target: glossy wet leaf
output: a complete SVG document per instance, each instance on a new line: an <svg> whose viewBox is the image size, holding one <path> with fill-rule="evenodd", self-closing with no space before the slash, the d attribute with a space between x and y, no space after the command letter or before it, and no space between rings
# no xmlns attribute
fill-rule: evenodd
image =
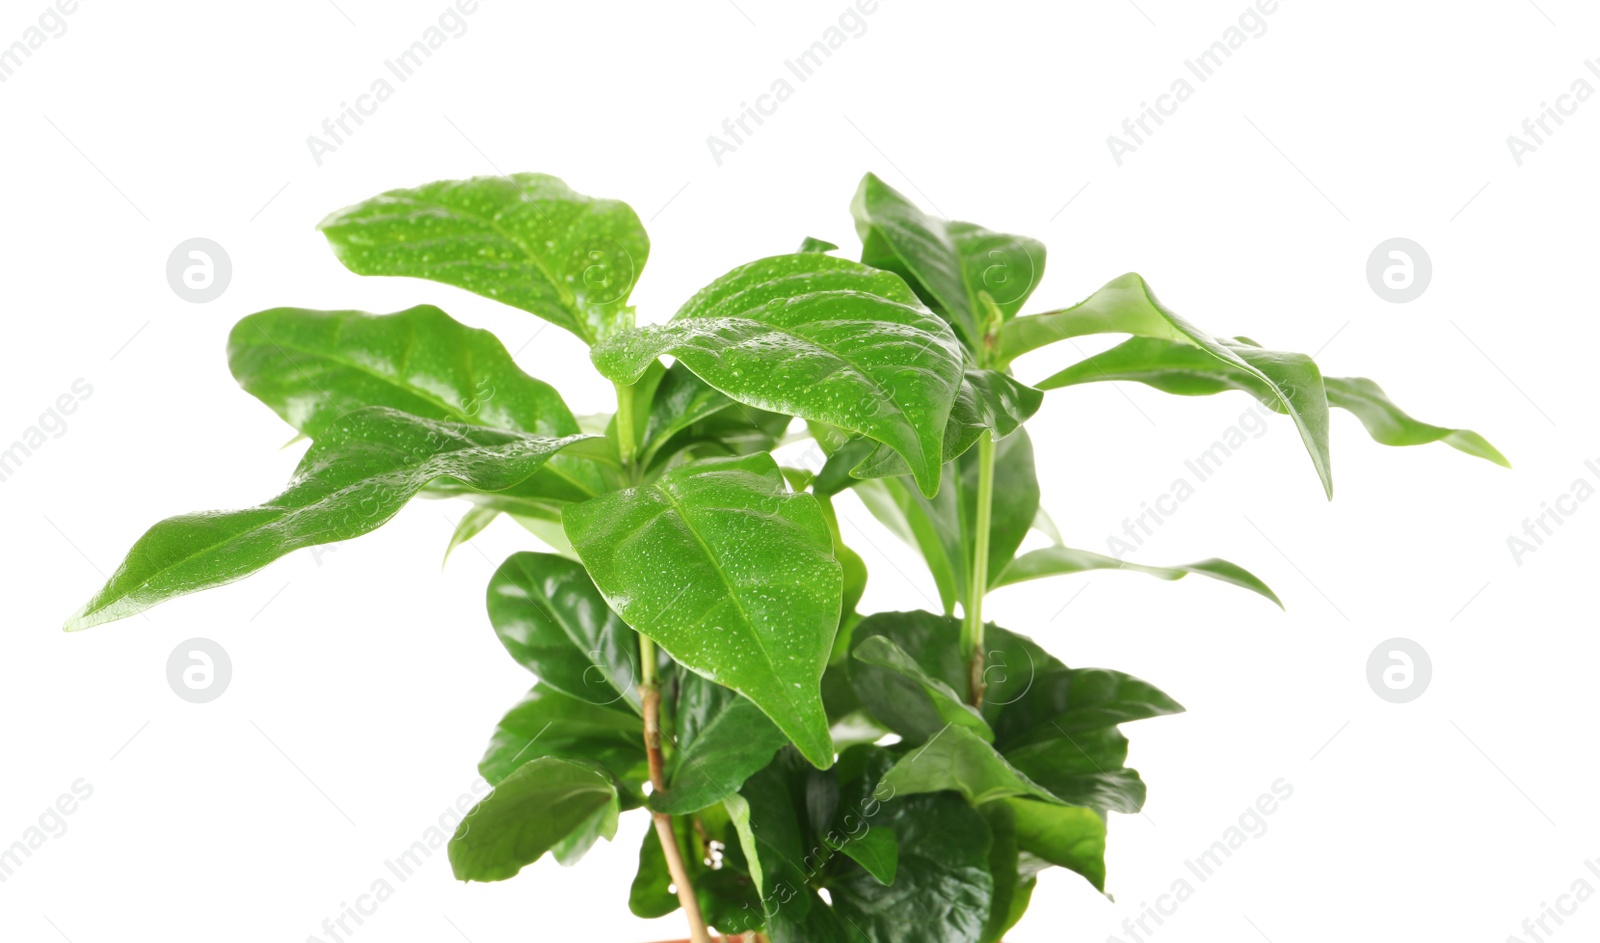
<svg viewBox="0 0 1600 943"><path fill-rule="evenodd" d="M897 762L884 777L882 786L893 789L896 796L929 793L951 790L959 792L974 806L1009 796L1028 796L1054 802L1057 798L1016 769L990 744L965 727L950 725Z"/></svg>
<svg viewBox="0 0 1600 943"><path fill-rule="evenodd" d="M1025 799L1005 799L1004 804L1013 812L1017 843L1020 849L1084 876L1097 890L1104 891L1106 826L1104 820L1092 810L1076 806L1065 806L1038 802Z"/></svg>
<svg viewBox="0 0 1600 943"><path fill-rule="evenodd" d="M229 335L228 363L238 383L298 430L314 438L322 426L362 406L387 406L413 415L551 436L572 435L581 430L556 389L522 372L493 333L464 326L436 307L424 305L387 315L288 308L266 310L240 320Z"/></svg>
<svg viewBox="0 0 1600 943"><path fill-rule="evenodd" d="M1048 576L1073 574L1097 570L1121 570L1149 575L1166 580L1177 580L1191 574L1204 576L1246 589L1268 599L1282 608L1282 602L1265 583L1244 568L1225 560L1213 558L1179 566L1148 566L1125 561L1103 554L1059 546L1030 551L1012 560L993 575L990 581L991 589Z"/></svg>
<svg viewBox="0 0 1600 943"><path fill-rule="evenodd" d="M949 462L966 453L986 430L999 440L1010 435L1037 412L1043 400L1043 392L996 371L968 369L947 423L944 445L945 461ZM879 443L871 454L849 471L856 478L888 477L908 474L909 470L899 454Z"/></svg>
<svg viewBox="0 0 1600 943"><path fill-rule="evenodd" d="M825 422L886 444L902 455L924 493L937 491L945 427L962 378L962 352L948 326L927 310L897 276L821 253L802 253L764 259L736 268L698 293L669 321L616 336L594 347L593 360L603 375L617 383L633 383L660 355L673 355L707 383L744 404L777 413Z"/></svg>
<svg viewBox="0 0 1600 943"><path fill-rule="evenodd" d="M455 877L464 881L496 881L508 879L558 845L580 828L590 828L608 840L614 836L619 807L617 792L608 775L593 763L545 756L519 766L470 811L458 827L449 844L449 857Z"/></svg>
<svg viewBox="0 0 1600 943"><path fill-rule="evenodd" d="M423 419L383 407L370 407L353 412L328 426L305 454L287 490L265 504L247 510L206 512L170 518L155 525L138 540L102 590L67 621L66 629L75 630L132 615L169 598L230 583L297 549L356 537L382 526L427 484L444 478L476 491L503 491L528 480L558 452L590 438L582 436L552 438L464 424Z"/></svg>
<svg viewBox="0 0 1600 943"><path fill-rule="evenodd" d="M767 765L788 739L752 701L725 687L690 673L682 674L673 715L677 730L672 742L672 763L665 791L651 795L649 804L655 811L686 815L735 795L748 777Z"/></svg>
<svg viewBox="0 0 1600 943"><path fill-rule="evenodd" d="M862 262L902 275L934 311L947 318L970 348L976 351L982 342L987 310L981 296L987 294L1005 319L1015 315L1042 278L1046 256L1044 245L1028 237L993 232L971 223L947 221L924 213L914 203L869 172L863 179L851 204L857 230L863 242Z"/></svg>
<svg viewBox="0 0 1600 943"><path fill-rule="evenodd" d="M1016 318L1003 327L999 361L1004 364L1026 352L1071 337L1102 333L1124 333L1188 345L1242 374L1251 377L1273 406L1293 419L1327 493L1331 498L1332 484L1328 442L1327 399L1319 369L1309 356L1219 341L1161 304L1142 277L1131 273L1114 280L1084 301L1068 309ZM1085 365L1076 364L1034 385L1048 391L1085 380Z"/></svg>
<svg viewBox="0 0 1600 943"><path fill-rule="evenodd" d="M1000 943L1006 934L1021 918L1026 909L1037 881L1034 875L1024 873L1016 836L1014 814L1005 802L989 803L978 810L984 817L992 836L988 865L994 888L989 916L980 939L980 943Z"/></svg>
<svg viewBox="0 0 1600 943"><path fill-rule="evenodd" d="M613 492L566 509L565 530L601 593L629 624L656 641L681 664L745 695L766 713L816 766L832 763L833 751L819 686L840 617L842 572L832 553L832 537L815 497L788 493L773 458L763 453L742 458L710 459L670 469L652 484Z"/></svg>
<svg viewBox="0 0 1600 943"><path fill-rule="evenodd" d="M546 683L577 699L614 709L639 711L638 635L611 610L581 564L556 554L522 552L509 557L491 577L487 592L488 614L497 636L513 658Z"/></svg>
<svg viewBox="0 0 1600 943"><path fill-rule="evenodd" d="M978 712L944 681L931 675L906 652L884 635L872 635L855 647L850 671L853 685L862 705L875 717L911 742L923 742L950 725L965 727L983 740L993 742L994 734Z"/></svg>
<svg viewBox="0 0 1600 943"><path fill-rule="evenodd" d="M498 784L520 765L545 756L590 760L603 766L621 783L642 783L647 773L642 720L629 713L610 709L568 695L541 681L501 719L479 764L479 771L490 784Z"/></svg>
<svg viewBox="0 0 1600 943"><path fill-rule="evenodd" d="M649 255L649 240L636 214L626 203L578 195L556 177L521 172L507 176L431 183L418 188L394 190L332 214L319 225L341 262L356 274L420 277L453 285L528 311L591 342L631 322L627 299Z"/></svg>

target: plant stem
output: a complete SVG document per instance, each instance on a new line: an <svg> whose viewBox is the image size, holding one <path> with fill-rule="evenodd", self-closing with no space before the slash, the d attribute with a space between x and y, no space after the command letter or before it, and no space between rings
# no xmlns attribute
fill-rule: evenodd
<svg viewBox="0 0 1600 943"><path fill-rule="evenodd" d="M969 668L969 699L974 707L981 707L984 696L984 628L982 616L982 606L988 580L988 564L995 454L995 446L991 433L985 430L977 442L978 474L978 488L975 527L974 553L969 574L968 597L964 605L964 621L961 635L962 651Z"/></svg>
<svg viewBox="0 0 1600 943"><path fill-rule="evenodd" d="M659 793L665 789L665 782L661 743L660 712L660 693L657 677L655 644L650 638L640 635L641 680L639 685L649 772L653 790ZM654 826L661 845L664 858L689 924L691 943L712 943L673 830L671 815L652 812ZM623 426L619 420L619 434ZM619 394L619 406L623 399Z"/></svg>
<svg viewBox="0 0 1600 943"><path fill-rule="evenodd" d="M614 384L617 398L616 431L618 453L625 472L631 476L637 445L633 412L633 385Z"/></svg>

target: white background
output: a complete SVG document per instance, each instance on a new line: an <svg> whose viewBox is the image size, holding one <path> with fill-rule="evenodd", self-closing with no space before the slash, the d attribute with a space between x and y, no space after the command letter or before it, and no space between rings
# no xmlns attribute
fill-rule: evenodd
<svg viewBox="0 0 1600 943"><path fill-rule="evenodd" d="M653 253L633 300L652 322L728 268L818 235L857 251L847 202L867 169L938 212L1045 240L1051 262L1030 311L1071 304L1123 271L1143 272L1168 305L1212 332L1317 354L1327 374L1373 376L1417 418L1480 430L1514 460L1511 473L1440 446L1380 448L1347 413L1333 416L1336 499L1328 503L1288 422L1236 453L1131 559L1161 564L1222 555L1256 571L1284 596L1288 613L1222 584L1103 574L1007 588L989 601L993 617L1075 664L1117 667L1158 683L1191 710L1127 728L1151 795L1146 815L1112 817L1107 900L1067 872L1047 873L1015 941L1104 940L1182 876L1197 886L1153 940L1504 940L1570 888L1600 849L1593 793L1594 570L1600 502L1589 502L1519 567L1505 541L1600 459L1591 380L1598 103L1588 102L1518 167L1505 138L1587 72L1600 20L1577 0L1316 4L1290 0L1120 168L1105 141L1235 22L1244 0L948 4L890 0L719 167L705 141L838 19L845 0L554 4L485 0L454 38L319 167L305 141L438 18L445 0L86 3L0 89L4 362L0 372L0 445L23 433L79 377L94 387L67 425L0 486L5 629L0 636L0 845L15 840L80 777L94 792L0 889L0 936L7 940L304 940L371 884L467 787L492 726L530 683L493 637L481 601L492 566L533 539L504 521L439 567L459 506L421 501L379 532L319 556L300 552L244 582L77 635L58 631L147 525L174 512L254 504L277 492L298 459L289 429L231 382L223 354L227 330L244 313L279 305L390 311L425 301L499 334L527 371L559 386L579 413L609 409L609 394L574 337L484 299L423 281L362 279L339 267L313 226L325 213L394 186L524 169L557 174L581 192L628 200L648 223ZM1241 394L1188 400L1105 384L1052 393L1034 424L1045 502L1073 545L1098 549L1251 405ZM350 938L360 941L656 940L683 935L677 915L645 926L625 909L645 817L635 814L575 870L544 860L505 884L457 885L441 851ZM873 572L865 609L921 608L934 593L916 560L851 502L846 529ZM1433 684L1417 702L1393 706L1367 688L1367 655L1391 636L1415 638L1432 654ZM232 654L233 685L210 705L179 701L164 676L169 651L195 635L215 639ZM1366 256L1390 236L1415 238L1433 257L1433 284L1417 302L1390 305L1367 286ZM194 235L216 240L232 255L233 284L211 304L185 303L166 284L167 254ZM1183 868L1280 777L1295 794L1212 879L1201 884ZM45 0L5 0L0 45L23 37ZM1581 904L1557 939L1600 934L1600 902ZM1064 347L1020 362L1022 379L1039 379L1077 355Z"/></svg>

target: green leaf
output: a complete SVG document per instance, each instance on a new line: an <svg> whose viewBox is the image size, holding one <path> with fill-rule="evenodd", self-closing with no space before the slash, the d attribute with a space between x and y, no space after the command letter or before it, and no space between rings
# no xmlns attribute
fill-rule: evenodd
<svg viewBox="0 0 1600 943"><path fill-rule="evenodd" d="M1006 802L994 802L979 809L991 831L992 839L988 865L994 889L989 916L979 943L999 943L1007 932L1020 920L1030 901L1037 878L1032 874L1024 875L1017 842L1014 813Z"/></svg>
<svg viewBox="0 0 1600 943"><path fill-rule="evenodd" d="M450 555L456 548L470 541L484 530L498 518L501 512L494 507L483 505L474 505L464 512L456 525L444 555L444 562L448 561Z"/></svg>
<svg viewBox="0 0 1600 943"><path fill-rule="evenodd" d="M169 598L225 584L242 578L295 549L357 537L383 525L428 483L445 478L479 491L503 491L527 480L560 450L591 438L582 435L554 438L420 418L383 407L369 407L351 413L327 427L306 453L286 491L257 508L183 515L159 522L139 539L103 589L65 623L69 632L132 615Z"/></svg>
<svg viewBox="0 0 1600 943"><path fill-rule="evenodd" d="M1245 569L1225 560L1212 558L1180 566L1150 566L1133 563L1102 554L1060 546L1054 546L1031 551L1014 559L995 574L989 583L992 589L1038 578L1106 569L1141 573L1167 580L1178 580L1189 574L1201 575L1246 589L1268 599L1282 608L1282 602L1265 583Z"/></svg>
<svg viewBox="0 0 1600 943"><path fill-rule="evenodd" d="M803 918L812 901L803 892L809 890L811 878L821 858L820 851L807 846L808 829L801 817L793 766L780 758L747 780L739 794L747 805L749 836L753 843L744 845L745 855L751 862L752 873L760 875L760 891L765 908L779 907L791 921ZM745 841L745 829L740 828L741 842Z"/></svg>
<svg viewBox="0 0 1600 943"><path fill-rule="evenodd" d="M1010 435L1037 412L1043 400L1043 391L1025 385L1000 372L968 368L947 424L944 443L944 456L947 463L966 453L984 432L989 430L997 440ZM905 461L893 450L879 443L871 454L855 466L850 474L858 478L877 478L910 474Z"/></svg>
<svg viewBox="0 0 1600 943"><path fill-rule="evenodd" d="M807 236L803 241L798 251L801 252L810 252L825 253L834 251L840 249L839 245L814 237Z"/></svg>
<svg viewBox="0 0 1600 943"><path fill-rule="evenodd" d="M496 881L508 879L565 840L576 830L593 828L600 837L613 838L619 809L617 791L606 773L595 764L546 756L519 766L467 814L450 841L448 852L455 878L465 881ZM599 824L592 821L598 813Z"/></svg>
<svg viewBox="0 0 1600 943"><path fill-rule="evenodd" d="M925 214L910 201L869 172L862 180L851 206L863 244L863 262L902 275L933 310L947 319L971 349L980 350L987 318L983 295L988 295L1004 319L1016 315L1043 275L1046 255L1044 244L1026 237L992 232L972 223L948 222Z"/></svg>
<svg viewBox="0 0 1600 943"><path fill-rule="evenodd" d="M925 744L902 758L883 778L882 786L893 789L896 796L929 793L951 790L960 792L971 804L976 805L1010 796L1029 796L1048 801L1059 801L1055 796L1013 767L987 742L966 728L950 725Z"/></svg>
<svg viewBox="0 0 1600 943"><path fill-rule="evenodd" d="M1013 813L1018 846L1022 850L1038 856L1055 865L1069 869L1085 877L1099 891L1104 891L1105 873L1104 855L1106 834L1105 822L1093 810L1075 806L1061 806L1021 799L1005 799L1004 803Z"/></svg>
<svg viewBox="0 0 1600 943"><path fill-rule="evenodd" d="M900 479L886 479L881 487L888 500L873 493L876 489L858 486L856 490L871 513L921 551L938 588L945 613L952 613L956 602L967 598L967 584L975 551L979 465L976 453L967 453L955 462L946 488L931 498L924 497ZM1019 429L996 444L991 515L988 572L997 573L1006 568L1036 519L1039 497L1032 443L1025 429Z"/></svg>
<svg viewBox="0 0 1600 943"><path fill-rule="evenodd" d="M1269 407L1282 412L1282 405L1275 395L1253 375L1218 359L1191 345L1153 338L1136 337L1076 364L1045 381L1056 387L1099 381L1136 381L1176 395L1208 395L1231 390L1248 392ZM1510 462L1482 436L1472 431L1434 426L1414 419L1393 403L1378 384L1368 379L1324 377L1322 381L1328 404L1354 413L1375 441L1388 446L1408 446L1442 442L1462 452L1510 468ZM1253 356L1258 347L1238 338L1220 342L1246 356Z"/></svg>
<svg viewBox="0 0 1600 943"><path fill-rule="evenodd" d="M911 656L883 634L865 638L854 650L853 658L862 664L851 666L851 679L861 702L872 715L912 742L923 742L952 724L969 730L985 741L993 742L994 734L977 710L970 706L945 682L928 674Z"/></svg>
<svg viewBox="0 0 1600 943"><path fill-rule="evenodd" d="M858 863L871 875L883 885L888 886L894 883L898 865L898 841L892 829L881 827L870 827L860 837L850 838L836 845L835 849Z"/></svg>
<svg viewBox="0 0 1600 943"><path fill-rule="evenodd" d="M691 813L735 795L748 777L767 765L788 739L752 701L729 689L688 672L681 674L675 709L676 734L666 791L651 795L649 805L653 810L677 815Z"/></svg>
<svg viewBox="0 0 1600 943"><path fill-rule="evenodd" d="M885 803L873 825L891 829L897 837L898 859L894 885L886 886L865 869L850 871L828 882L834 911L845 920L845 940L860 941L863 937L876 943L969 943L978 939L988 919L994 887L988 868L991 836L983 817L958 797L945 795L899 797Z"/></svg>
<svg viewBox="0 0 1600 943"><path fill-rule="evenodd" d="M1441 442L1464 453L1487 460L1507 468L1511 467L1509 460L1478 433L1468 430L1439 427L1418 421L1404 412L1390 400L1378 384L1366 378L1329 378L1324 379L1330 405L1348 410L1359 419L1371 437L1380 444L1391 446L1408 446Z"/></svg>
<svg viewBox="0 0 1600 943"><path fill-rule="evenodd" d="M741 403L775 412L825 422L885 443L903 456L924 494L937 491L945 427L962 378L962 351L946 324L926 310L897 276L825 254L802 253L763 259L735 269L698 293L668 322L619 335L593 348L592 356L601 373L616 383L633 383L659 356L671 354L711 385Z"/></svg>
<svg viewBox="0 0 1600 943"><path fill-rule="evenodd" d="M1293 418L1326 491L1331 498L1332 487L1328 440L1327 399L1319 369L1309 356L1217 341L1159 303L1141 276L1130 273L1110 282L1091 297L1069 309L1017 318L1007 323L1002 332L1000 359L1003 364L1026 352L1066 338L1096 333L1126 333L1189 345L1238 372L1252 378L1271 406ZM1085 370L1095 371L1084 362L1070 367L1036 385L1039 389L1050 390L1086 380Z"/></svg>
<svg viewBox="0 0 1600 943"><path fill-rule="evenodd" d="M235 325L228 340L229 366L239 384L296 429L314 438L324 426L363 406L385 406L417 416L551 436L573 435L581 430L556 389L523 373L493 333L464 326L436 307L423 305L385 316L360 312L275 308L245 317Z"/></svg>
<svg viewBox="0 0 1600 943"><path fill-rule="evenodd" d="M1006 708L993 723L997 742L1007 753L1026 744L1072 736L1127 722L1183 712L1183 706L1152 685L1124 673L1107 669L1068 669L1057 664L1037 669L1025 692Z"/></svg>
<svg viewBox="0 0 1600 943"><path fill-rule="evenodd" d="M648 469L658 468L686 450L694 457L758 452L773 449L791 421L791 417L738 403L707 384L680 362L665 370L649 401L639 454L639 464Z"/></svg>
<svg viewBox="0 0 1600 943"><path fill-rule="evenodd" d="M668 470L652 484L610 493L565 509L565 530L601 593L628 623L660 644L677 662L750 698L820 768L831 764L834 753L819 688L839 620L842 592L841 568L833 558L831 534L815 497L788 493L772 456L764 453L742 458L704 460Z"/></svg>
<svg viewBox="0 0 1600 943"><path fill-rule="evenodd" d="M1103 811L1110 810L1131 814L1141 810L1146 797L1146 787L1136 771L1125 767L1128 743L1126 738L1113 726L1070 735L1062 734L1054 739L1040 741L1005 751L1005 759L1030 779L1064 802Z"/></svg>
<svg viewBox="0 0 1600 943"><path fill-rule="evenodd" d="M634 915L643 919L656 919L667 916L679 908L680 902L676 894L671 890L672 879L664 859L662 846L656 828L647 828L640 849L636 874L630 887L629 908Z"/></svg>
<svg viewBox="0 0 1600 943"><path fill-rule="evenodd" d="M498 784L520 766L535 759L548 756L590 760L603 766L622 784L643 783L647 774L647 759L643 744L643 722L634 715L604 708L562 692L541 681L501 719L477 768L489 783Z"/></svg>
<svg viewBox="0 0 1600 943"><path fill-rule="evenodd" d="M507 176L436 182L417 188L390 191L329 216L319 225L340 261L356 274L421 277L459 287L530 312L568 330L590 343L630 324L633 314L626 301L649 255L649 240L635 212L623 202L595 199L575 193L556 177L524 173Z"/></svg>
<svg viewBox="0 0 1600 943"><path fill-rule="evenodd" d="M639 712L637 634L611 610L581 564L559 555L527 552L511 555L492 576L487 589L487 609L497 636L514 659L546 683L568 695L596 705Z"/></svg>

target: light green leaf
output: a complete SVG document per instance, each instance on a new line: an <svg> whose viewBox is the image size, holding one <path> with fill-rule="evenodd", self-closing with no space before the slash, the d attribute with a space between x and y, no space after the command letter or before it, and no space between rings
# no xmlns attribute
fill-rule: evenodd
<svg viewBox="0 0 1600 943"><path fill-rule="evenodd" d="M1201 575L1247 589L1270 600L1282 609L1282 602L1267 585L1247 570L1225 560L1213 558L1179 566L1149 566L1123 561L1107 555L1060 546L1054 546L1031 551L1015 558L994 575L990 582L991 589L1039 578L1098 570L1123 570L1145 574L1166 580L1178 580L1189 574Z"/></svg>
<svg viewBox="0 0 1600 943"><path fill-rule="evenodd" d="M617 383L633 383L659 356L671 354L712 386L742 403L777 413L825 422L887 444L903 456L925 494L937 491L945 427L962 378L962 352L948 326L921 305L899 277L818 252L765 258L733 270L697 294L668 322L619 335L593 348L593 360L603 375Z"/></svg>
<svg viewBox="0 0 1600 943"><path fill-rule="evenodd" d="M840 616L843 574L832 553L832 538L815 497L788 493L772 456L764 453L741 458L704 460L670 469L652 484L610 493L565 509L564 529L602 594L628 623L657 642L681 664L750 698L820 768L832 764L833 750L819 688Z"/></svg>
<svg viewBox="0 0 1600 943"><path fill-rule="evenodd" d="M525 552L510 556L492 576L487 589L487 609L497 636L513 658L546 683L572 697L597 705L639 713L638 676L638 636L608 606L581 564L559 555Z"/></svg>
<svg viewBox="0 0 1600 943"><path fill-rule="evenodd" d="M413 189L394 190L330 215L320 226L341 262L357 274L421 277L460 287L533 313L592 342L630 324L633 310L625 303L649 255L649 240L635 212L624 203L582 196L551 175L525 173L433 183Z"/></svg>
<svg viewBox="0 0 1600 943"><path fill-rule="evenodd" d="M504 491L530 479L556 452L591 438L583 436L555 438L419 418L382 407L369 407L349 414L328 426L305 454L287 490L265 505L245 510L209 512L170 518L154 526L139 539L104 588L66 622L69 632L132 615L165 600L238 580L295 549L358 537L386 523L427 484L445 478L479 491Z"/></svg>
<svg viewBox="0 0 1600 943"><path fill-rule="evenodd" d="M642 719L632 714L605 708L563 693L543 681L530 690L500 721L477 768L487 781L496 785L522 764L547 756L592 760L607 769L621 784L642 783L647 775Z"/></svg>
<svg viewBox="0 0 1600 943"><path fill-rule="evenodd" d="M882 787L892 788L897 796L954 790L960 792L974 806L1009 796L1028 796L1047 801L1061 801L1047 790L1016 769L990 744L966 728L952 724L897 762L883 778Z"/></svg>
<svg viewBox="0 0 1600 943"><path fill-rule="evenodd" d="M649 806L656 811L672 814L688 814L733 796L748 777L768 764L788 739L753 702L731 690L686 671L681 675L673 716L677 725L666 791L651 794Z"/></svg>
<svg viewBox="0 0 1600 943"><path fill-rule="evenodd" d="M496 881L508 879L562 843L576 830L591 830L608 841L614 836L619 808L617 791L606 773L594 763L545 756L519 766L467 814L450 841L448 852L455 878L465 881Z"/></svg>
<svg viewBox="0 0 1600 943"><path fill-rule="evenodd" d="M469 542L482 532L498 518L501 512L493 507L485 505L474 505L464 512L456 524L444 555L443 563L447 563L450 556L456 548Z"/></svg>
<svg viewBox="0 0 1600 943"><path fill-rule="evenodd" d="M1026 237L992 232L972 223L950 222L929 216L870 172L863 178L851 206L863 244L863 262L902 275L933 310L947 319L970 348L977 351L982 343L987 316L983 295L987 295L1005 319L1015 315L1042 278L1046 256L1044 244Z"/></svg>
<svg viewBox="0 0 1600 943"><path fill-rule="evenodd" d="M1328 441L1327 399L1319 369L1309 356L1221 342L1195 327L1160 303L1140 276L1131 273L1114 280L1079 305L1058 311L1016 318L1003 327L999 362L1006 364L1019 355L1065 338L1100 333L1126 333L1189 345L1254 380L1276 410L1292 416L1327 493L1331 498L1332 486ZM1077 364L1035 385L1047 391L1085 380L1083 364Z"/></svg>
<svg viewBox="0 0 1600 943"><path fill-rule="evenodd" d="M1133 721L1183 712L1183 706L1150 684L1127 674L1107 669L1069 669L1057 663L1038 666L1026 689L991 722L996 732L996 741L1007 753L1027 744L1058 739Z"/></svg>
<svg viewBox="0 0 1600 943"><path fill-rule="evenodd" d="M1357 417L1374 440L1387 446L1408 446L1440 442L1467 454L1487 460L1507 468L1511 467L1509 460L1477 432L1434 426L1414 419L1393 403L1378 384L1366 378L1328 378L1324 379L1330 405L1347 410Z"/></svg>
<svg viewBox="0 0 1600 943"><path fill-rule="evenodd" d="M1105 875L1104 855L1106 834L1105 822L1093 810L1075 806L1062 806L1015 798L1003 800L1013 813L1018 846L1025 851L1084 876L1097 890L1104 891Z"/></svg>
<svg viewBox="0 0 1600 943"><path fill-rule="evenodd" d="M862 705L875 717L911 742L923 742L951 724L969 729L984 741L993 742L994 734L977 710L970 706L945 682L929 674L908 654L885 635L872 635L854 648L853 657L859 663L850 666L851 680Z"/></svg>

